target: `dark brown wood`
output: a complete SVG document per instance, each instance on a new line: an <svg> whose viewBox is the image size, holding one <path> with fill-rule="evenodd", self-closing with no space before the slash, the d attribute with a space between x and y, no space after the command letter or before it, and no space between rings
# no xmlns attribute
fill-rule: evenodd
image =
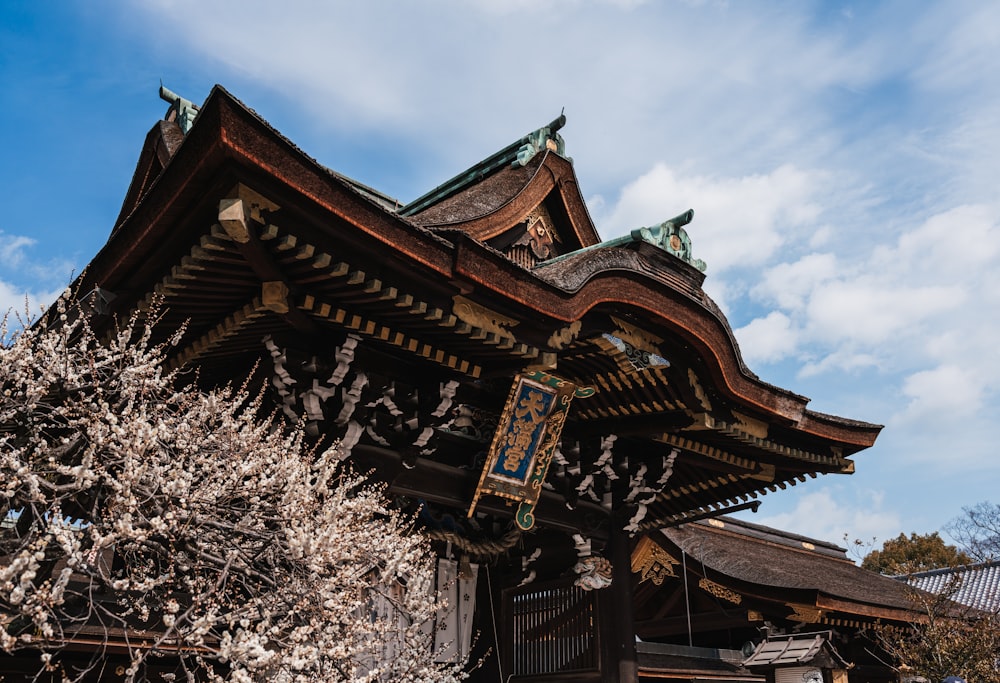
<svg viewBox="0 0 1000 683"><path fill-rule="evenodd" d="M746 609L733 608L728 614L716 611L695 613L691 615L692 628L694 632L711 631L747 627L748 623ZM641 639L652 639L676 636L687 633L687 614L682 614L678 616L635 622L635 632Z"/></svg>
<svg viewBox="0 0 1000 683"><path fill-rule="evenodd" d="M612 564L613 580L611 586L598 592L602 619L600 631L604 660L602 664L602 683L638 683L638 672L633 621L633 591L631 565L631 542L627 534L621 530L621 524L616 522L610 535L608 554Z"/></svg>
<svg viewBox="0 0 1000 683"><path fill-rule="evenodd" d="M401 454L386 448L361 444L352 449L352 457L359 468L375 467L374 475L389 482L390 492L422 499L460 509L469 508L480 473L461 469L425 458L417 458L414 469L404 469ZM543 490L535 510L536 523L541 526L562 530L571 533L583 533L597 541L607 540L607 511L595 504L580 501L574 510L567 509L563 497L553 492ZM511 507L500 499L486 496L477 505L477 511L508 517L512 515Z"/></svg>
<svg viewBox="0 0 1000 683"><path fill-rule="evenodd" d="M571 579L554 582L534 583L505 590L504 605L508 614L506 639L510 664L509 673L519 679L525 679L572 674L583 676L597 672L601 662L596 626L596 595L575 585Z"/></svg>

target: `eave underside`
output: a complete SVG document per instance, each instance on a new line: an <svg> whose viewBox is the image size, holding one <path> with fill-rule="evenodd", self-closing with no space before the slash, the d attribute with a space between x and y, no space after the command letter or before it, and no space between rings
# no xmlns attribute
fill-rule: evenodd
<svg viewBox="0 0 1000 683"><path fill-rule="evenodd" d="M709 374L682 344L665 343L661 351L673 359L669 365L638 368L604 341L604 329L617 334L611 306L585 317L571 342L552 347L553 322L524 320L515 325L491 309L462 305L465 288L434 282L417 267L411 273L347 250L338 250L288 226L248 213L227 229L225 217L204 221L200 232L161 266L160 277L129 305L142 311L161 301L163 334L185 324L187 329L172 359L174 366L198 365L207 380L226 381L262 360L261 372L271 372L265 340L305 357L317 355L334 364L332 348L352 336L365 363L384 370L384 380L426 389L453 379L460 387L456 401L466 400L487 413L498 414L513 374L528 367L542 367L597 391L571 415L574 433L595 439L613 434L621 438L616 450L632 462L615 457L610 467L625 477L643 462L663 477L666 460L672 459L666 486L648 503L642 528L658 526L794 484L821 473L850 471L843 446L806 438L797 443L760 437L760 418L751 427L739 421L750 419L725 407L710 385L698 384ZM580 497L600 506L613 485L609 482L605 490L579 490ZM249 206L255 194L239 187L227 194ZM484 449L482 440L468 446L470 452Z"/></svg>
<svg viewBox="0 0 1000 683"><path fill-rule="evenodd" d="M655 273L618 269L606 276L599 273L573 293L562 291L471 239L445 239L392 214L300 153L224 95L215 93L174 159L81 280L84 290L97 284L117 295L112 312L119 317L160 305L162 338L182 325L187 328L172 359L175 366L199 366L203 382L228 382L256 365L258 382L274 384L275 373L300 374L299 383L280 399L291 414L308 414L315 432L405 453L408 467L414 457L429 457L443 466L472 469L492 436L489 419L500 412L514 375L526 369L543 369L597 391L569 414L565 462L554 465L548 484L570 504L626 509L636 528L653 528L795 484L818 474L852 471L849 455L873 442L878 427L811 417L802 399L748 377L720 315ZM302 382L327 382L308 368L339 368L350 350L348 382L364 371L366 384L352 397L347 386L317 385L309 398ZM431 416L444 402L445 386L465 412L457 421ZM427 428L442 438L436 452L418 443ZM470 493L452 481L448 495L457 502ZM617 444L605 455L600 444L613 434ZM639 349L640 363L620 348ZM398 397L409 391L410 409ZM362 433L350 433L352 420Z"/></svg>

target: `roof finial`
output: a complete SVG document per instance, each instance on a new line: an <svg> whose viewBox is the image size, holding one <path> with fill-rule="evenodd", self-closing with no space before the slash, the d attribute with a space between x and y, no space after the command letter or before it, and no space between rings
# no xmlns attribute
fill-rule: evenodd
<svg viewBox="0 0 1000 683"><path fill-rule="evenodd" d="M188 100L179 96L164 86L160 80L159 97L171 105L165 117L166 121L175 121L179 126L184 134L187 134L191 128L198 113L199 107Z"/></svg>
<svg viewBox="0 0 1000 683"><path fill-rule="evenodd" d="M565 143L562 137L556 132L566 124L566 116L561 112L560 116L545 126L534 131L523 138L521 144L511 165L516 167L525 165L539 152L548 149L565 157Z"/></svg>

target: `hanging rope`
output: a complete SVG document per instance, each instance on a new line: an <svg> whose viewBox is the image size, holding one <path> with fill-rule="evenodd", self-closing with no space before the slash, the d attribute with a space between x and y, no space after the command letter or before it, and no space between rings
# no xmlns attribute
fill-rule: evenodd
<svg viewBox="0 0 1000 683"><path fill-rule="evenodd" d="M423 531L425 536L431 539L450 543L461 550L471 555L479 557L495 557L513 548L521 540L521 530L513 530L507 533L499 539L487 539L480 541L473 541L450 531L428 529Z"/></svg>

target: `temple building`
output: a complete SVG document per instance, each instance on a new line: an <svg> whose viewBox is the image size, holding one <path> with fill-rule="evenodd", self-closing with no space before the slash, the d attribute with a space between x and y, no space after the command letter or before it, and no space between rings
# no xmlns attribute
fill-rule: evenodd
<svg viewBox="0 0 1000 683"><path fill-rule="evenodd" d="M398 505L419 512L420 523L472 608L452 621L455 650L494 651L472 680L511 681L765 680L767 674L735 664L729 672L683 662L704 650L727 651L734 637L760 647L764 627L793 640L805 632L838 631L801 650L826 656L831 669L846 670L852 647L840 630L879 618L906 617L896 594L874 605L850 587L837 552L717 516L758 505L760 497L825 474L851 474L854 455L874 444L880 426L811 411L806 398L762 381L745 366L727 319L701 288L706 274L686 229L694 213L679 206L676 217L603 242L589 214L561 133L562 116L406 204L317 163L220 86L198 107L164 90L171 110L149 131L116 225L78 284L92 301L98 328L164 298L162 336L187 324L171 364L199 368L200 381L210 385L248 376L269 387L277 407L316 438L339 439L347 459L383 482ZM778 562L787 569L786 584L766 585L765 573L745 564ZM825 574L810 588L801 574L817 558Z"/></svg>

